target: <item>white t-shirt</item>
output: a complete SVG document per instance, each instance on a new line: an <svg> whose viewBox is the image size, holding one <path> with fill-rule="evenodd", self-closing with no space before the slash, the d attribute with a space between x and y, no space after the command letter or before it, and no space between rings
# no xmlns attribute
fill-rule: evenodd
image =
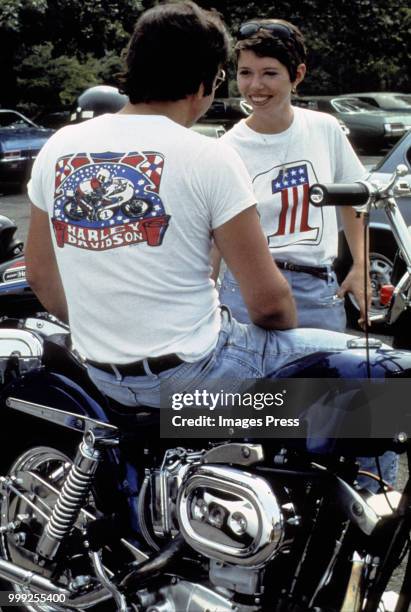
<svg viewBox="0 0 411 612"><path fill-rule="evenodd" d="M48 140L35 161L29 188L30 201L49 214L56 256L65 291L74 346L85 358L104 363L129 363L143 358L175 353L187 361L195 361L210 352L216 344L220 326L219 303L214 283L209 279L211 232L256 202L249 176L241 159L231 148L185 128L163 116L121 115L102 115L82 124L62 128Z"/></svg>
<svg viewBox="0 0 411 612"><path fill-rule="evenodd" d="M252 179L262 225L274 258L299 264L317 266L331 263L337 254L337 221L334 207L317 208L309 204L308 193L310 185L317 183L348 183L364 178L366 172L335 118L325 113L294 107L294 121L288 129L278 134L261 134L251 130L243 119L220 139L238 152L245 163Z"/></svg>

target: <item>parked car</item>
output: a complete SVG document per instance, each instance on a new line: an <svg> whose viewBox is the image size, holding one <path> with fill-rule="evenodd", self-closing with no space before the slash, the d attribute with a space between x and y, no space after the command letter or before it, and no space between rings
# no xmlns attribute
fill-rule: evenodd
<svg viewBox="0 0 411 612"><path fill-rule="evenodd" d="M375 153L399 140L411 126L411 117L407 113L378 110L373 106L354 97L348 96L298 96L293 99L293 105L329 113L343 121L350 131L348 136L353 145L367 153Z"/></svg>
<svg viewBox="0 0 411 612"><path fill-rule="evenodd" d="M17 111L11 110L0 109L0 182L15 183L22 183L27 179L33 162L39 151L48 138L53 134L54 130L41 127Z"/></svg>
<svg viewBox="0 0 411 612"><path fill-rule="evenodd" d="M251 109L241 97L233 97L229 98L215 98L209 109L201 118L201 123L220 124L227 130L231 128L236 123L241 119L246 117L250 114Z"/></svg>
<svg viewBox="0 0 411 612"><path fill-rule="evenodd" d="M403 113L411 113L411 94L396 92L363 92L361 93L351 93L349 97L355 97L382 110L391 111L399 111Z"/></svg>
<svg viewBox="0 0 411 612"><path fill-rule="evenodd" d="M224 135L226 131L223 125L217 124L212 124L200 122L193 125L191 129L203 135L215 138L219 138Z"/></svg>
<svg viewBox="0 0 411 612"><path fill-rule="evenodd" d="M373 210L370 219L370 269L372 285L372 301L371 314L379 314L386 306L381 306L379 297L381 285L390 284L395 262L395 257L397 246L386 217L383 211ZM408 174L403 178L411 183L411 130L392 148L370 174L369 180L385 183L399 164L405 164L408 169ZM339 255L337 263L337 275L340 281L348 271L352 263L349 249L342 231L341 230L339 244ZM411 197L403 197L397 201L407 225L411 228ZM349 322L353 324L358 318L358 313L356 307L350 300L346 302Z"/></svg>
<svg viewBox="0 0 411 612"><path fill-rule="evenodd" d="M38 125L47 128L58 129L62 127L68 123L70 118L70 111L66 110L61 110L57 111L44 111L35 117L35 120Z"/></svg>

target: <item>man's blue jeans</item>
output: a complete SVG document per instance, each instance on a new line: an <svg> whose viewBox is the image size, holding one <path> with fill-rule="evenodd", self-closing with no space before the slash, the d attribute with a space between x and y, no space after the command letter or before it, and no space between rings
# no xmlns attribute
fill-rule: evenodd
<svg viewBox="0 0 411 612"><path fill-rule="evenodd" d="M231 317L229 310L223 307L222 313L221 329L216 347L211 354L194 363L184 363L172 369L162 372L158 375L151 373L147 365L147 375L138 377L128 377L116 376L88 365L89 375L98 388L105 394L128 406L149 406L158 407L160 403L160 387L168 382L172 382L173 392L186 392L189 388L198 389L211 379L229 381L230 387L224 390L228 392L240 391L245 379L266 378L282 366L306 355L318 351L340 351L346 348L348 340L353 337L346 334L316 329L296 329L284 331L266 331L252 324L246 325L241 324ZM373 481L367 480L367 485Z"/></svg>

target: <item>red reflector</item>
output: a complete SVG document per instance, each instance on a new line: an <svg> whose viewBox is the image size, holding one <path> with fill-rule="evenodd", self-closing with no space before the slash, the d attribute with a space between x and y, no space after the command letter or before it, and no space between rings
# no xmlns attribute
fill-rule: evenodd
<svg viewBox="0 0 411 612"><path fill-rule="evenodd" d="M381 305L385 306L389 304L390 301L395 288L392 284L389 284L381 286L380 291L380 301Z"/></svg>

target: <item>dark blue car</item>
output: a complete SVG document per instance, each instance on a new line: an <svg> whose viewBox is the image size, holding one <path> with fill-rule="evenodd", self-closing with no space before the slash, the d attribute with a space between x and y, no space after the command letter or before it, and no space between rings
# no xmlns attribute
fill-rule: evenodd
<svg viewBox="0 0 411 612"><path fill-rule="evenodd" d="M53 134L54 130L44 128L37 125L17 111L11 110L0 109L0 182L15 183L23 183L28 177L33 161L41 148L48 138Z"/></svg>

